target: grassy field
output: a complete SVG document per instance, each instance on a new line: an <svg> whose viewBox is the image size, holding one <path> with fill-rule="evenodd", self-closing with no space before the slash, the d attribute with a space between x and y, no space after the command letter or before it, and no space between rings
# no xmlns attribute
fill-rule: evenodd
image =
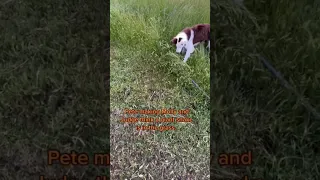
<svg viewBox="0 0 320 180"><path fill-rule="evenodd" d="M152 1L148 0L111 0L110 25L111 48L110 53L111 59L110 63L111 71L110 83L111 89L111 153L112 157L111 178L116 179L209 179L209 114L209 101L204 94L210 94L210 73L209 69L210 63L208 54L201 45L185 65L182 61L184 56L175 55L175 47L170 44L170 40L185 27L200 23L210 23L210 2L206 0L193 1L169 0ZM192 118L193 123L164 123L155 125L173 125L178 129L164 132L144 131L141 135L135 128L135 124L128 125L120 122L121 117L124 109L164 109L190 109L188 117ZM193 79L204 92L198 89L191 83Z"/></svg>
<svg viewBox="0 0 320 180"><path fill-rule="evenodd" d="M108 24L107 1L51 1L47 0L39 1L32 0L28 1L15 0L17 1L0 1L0 8L0 148L0 179L23 179L27 180L38 179L41 174L46 178L61 178L65 175L83 179L87 178L92 179L96 176L109 175L109 169L104 166L64 166L57 164L47 166L47 149L56 149L64 153L68 153L72 150L88 153L90 157L94 153L109 153L109 127L108 100L109 94L106 89L108 68L107 56Z"/></svg>
<svg viewBox="0 0 320 180"><path fill-rule="evenodd" d="M320 120L305 105L305 101L320 113L320 64L318 59L320 55L320 1L272 1L245 0L246 9L224 0L217 0L211 3L211 10L208 0L162 0L156 1L112 0L111 5L111 25L110 29L111 43L110 55L111 77L111 116L109 128L109 94L106 86L108 82L107 41L109 37L107 1L24 1L1 1L0 7L0 179L38 179L40 175L50 178L60 178L64 175L81 179L92 179L96 176L109 175L109 169L103 166L77 166L47 165L47 149L57 149L66 154L73 150L90 154L109 152L111 142L111 179L209 179L209 133L211 132L211 151L216 155L223 152L238 153L253 150L253 165L249 167L219 167L214 159L210 175L214 178L240 178L247 174L250 178L312 180L320 178L319 165ZM127 109L160 109L164 108L191 109L187 116L193 119L193 123L175 124L177 131L138 133L132 125L126 126L120 122L122 110ZM174 53L174 48L170 43L171 38L184 27L199 23L209 23L210 9L213 28L216 36L215 51L212 55L211 88L209 84L209 57L202 46L184 65L182 56ZM268 71L256 57L262 53L304 99L303 101L288 89L282 86L279 80ZM204 92L194 87L190 80L196 81ZM211 106L211 131L208 125ZM204 94L211 94L210 103Z"/></svg>
<svg viewBox="0 0 320 180"><path fill-rule="evenodd" d="M302 180L314 180L320 178L320 156L319 152L320 130L320 120L305 107L299 97L281 84L262 64L257 57L258 53L264 55L277 70L281 72L284 77L293 87L316 111L320 112L320 85L319 80L320 58L320 6L319 1L291 1L287 0L279 1L273 0L267 1L249 0L244 2L247 9L236 6L228 1L218 0L211 3L212 25L216 33L216 50L211 57L215 64L215 69L213 73L211 105L212 103L212 150L216 155L223 152L238 153L253 150L253 165L249 167L227 168L219 167L215 159L211 171L211 177L218 178L239 178L246 175L267 180L276 179L287 180L291 179Z"/></svg>

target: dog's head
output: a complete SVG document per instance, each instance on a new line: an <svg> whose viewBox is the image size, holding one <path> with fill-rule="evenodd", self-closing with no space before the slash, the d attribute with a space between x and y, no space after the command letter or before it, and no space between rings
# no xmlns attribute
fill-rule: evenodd
<svg viewBox="0 0 320 180"><path fill-rule="evenodd" d="M180 53L186 51L188 39L187 41L187 35L184 33L179 33L178 35L171 40L172 44L176 45L176 53Z"/></svg>

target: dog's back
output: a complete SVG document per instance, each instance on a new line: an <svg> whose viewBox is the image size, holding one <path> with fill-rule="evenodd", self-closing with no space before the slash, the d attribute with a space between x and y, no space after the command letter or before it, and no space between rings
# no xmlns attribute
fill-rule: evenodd
<svg viewBox="0 0 320 180"><path fill-rule="evenodd" d="M210 24L198 24L190 28L186 28L182 31L186 33L189 38L192 30L194 31L194 37L193 42L194 44L205 41L209 41L210 39Z"/></svg>
<svg viewBox="0 0 320 180"><path fill-rule="evenodd" d="M194 33L195 31L195 36L194 43L200 42L203 41L209 41L210 39L210 24L198 24L193 27Z"/></svg>

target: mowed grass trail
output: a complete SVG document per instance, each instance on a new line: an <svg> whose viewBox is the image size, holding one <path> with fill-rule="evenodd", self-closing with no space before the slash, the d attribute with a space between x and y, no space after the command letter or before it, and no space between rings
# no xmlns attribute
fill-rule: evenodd
<svg viewBox="0 0 320 180"><path fill-rule="evenodd" d="M70 2L57 0L53 1L46 0L40 1L31 0L27 1L15 0L17 1L1 1L0 6L0 151L0 179L18 179L25 180L38 179L41 174L47 179L61 179L63 175L67 175L69 180L72 176L77 179L93 179L99 175L108 175L109 171L106 166L64 166L55 162L53 166L48 166L47 153L48 149L55 149L63 153L70 153L74 151L81 153L88 153L90 158L95 153L109 153L108 93L106 89L107 79L107 63L106 58L101 56L107 51L106 44L108 37L107 10L108 6L106 1L74 1Z"/></svg>
<svg viewBox="0 0 320 180"><path fill-rule="evenodd" d="M213 22L217 36L216 42L214 79L212 88L215 95L212 98L212 114L214 118L213 133L213 150L216 154L224 152L237 153L245 152L249 150L253 151L253 165L249 167L227 168L219 167L216 162L212 170L211 176L217 178L239 178L247 174L251 178L262 178L266 180L276 179L283 180L295 179L300 180L314 180L320 178L320 153L319 149L320 133L320 121L302 103L297 96L281 85L280 81L271 74L256 57L258 53L264 55L270 62L284 77L316 110L320 113L320 72L320 33L320 1L293 1L285 0L281 1L273 0L267 1L249 0L244 2L248 10L239 7L228 1L218 0L212 3L211 11L214 18Z"/></svg>
<svg viewBox="0 0 320 180"><path fill-rule="evenodd" d="M111 55L111 60L110 64L111 70L110 84L111 88L111 153L112 157L111 178L118 179L170 179L174 178L209 179L209 101L204 94L209 94L210 90L209 80L210 76L209 67L210 63L208 54L201 45L185 65L182 61L184 56L175 55L175 47L170 44L171 39L184 28L200 23L210 23L209 0L191 1L165 0L153 1L142 0L138 1L130 0L112 0L111 5L110 19ZM126 109L190 109L188 116L194 121L190 123L166 124L176 126L176 131L155 132L149 131L139 135L134 125L125 126L120 122L122 111ZM199 90L191 83L193 79L203 91Z"/></svg>

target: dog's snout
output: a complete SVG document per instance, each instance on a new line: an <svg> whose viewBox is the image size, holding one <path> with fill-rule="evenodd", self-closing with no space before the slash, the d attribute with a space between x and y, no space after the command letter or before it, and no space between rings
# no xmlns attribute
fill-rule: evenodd
<svg viewBox="0 0 320 180"><path fill-rule="evenodd" d="M187 50L184 46L181 51L182 54L185 54Z"/></svg>

